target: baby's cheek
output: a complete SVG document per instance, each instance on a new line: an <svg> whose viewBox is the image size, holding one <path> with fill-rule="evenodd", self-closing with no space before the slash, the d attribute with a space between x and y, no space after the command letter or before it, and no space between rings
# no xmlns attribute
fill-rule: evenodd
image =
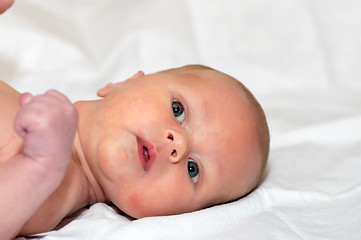
<svg viewBox="0 0 361 240"><path fill-rule="evenodd" d="M130 195L128 199L128 209L127 214L128 214L133 217L138 219L139 218L145 217L143 211L143 202L140 195L138 193L134 193Z"/></svg>
<svg viewBox="0 0 361 240"><path fill-rule="evenodd" d="M140 202L139 195L137 193L133 193L129 198L129 202L130 204L133 209L139 209L140 207Z"/></svg>
<svg viewBox="0 0 361 240"><path fill-rule="evenodd" d="M161 205L156 196L149 199L146 194L144 196L144 192L135 192L130 195L128 199L128 210L127 214L128 214L133 217L138 219L140 218L158 215L158 209Z"/></svg>

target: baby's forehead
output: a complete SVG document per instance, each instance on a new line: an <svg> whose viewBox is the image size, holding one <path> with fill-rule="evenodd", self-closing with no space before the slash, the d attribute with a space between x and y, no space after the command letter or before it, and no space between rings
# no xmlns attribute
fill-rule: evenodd
<svg viewBox="0 0 361 240"><path fill-rule="evenodd" d="M217 168L215 170L218 177L213 179L215 181L219 184L217 189L211 200L213 200L213 204L216 204L230 201L240 197L252 190L256 176L258 175L259 169L259 165L255 159L254 154L257 150L255 147L255 142L249 137L249 133L245 133L239 137L232 137L228 140L224 138L214 138L213 140L219 143L223 143L217 149L218 154L214 154ZM212 176L208 176L208 178L212 178Z"/></svg>
<svg viewBox="0 0 361 240"><path fill-rule="evenodd" d="M230 76L221 72L211 69L187 69L177 70L163 72L160 74L166 74L178 83L186 86L195 85L199 86L203 86L205 91L211 89L215 91L219 97L226 96L223 94L226 94L241 97L245 97L244 90L241 83L237 80ZM166 81L168 79L165 77Z"/></svg>

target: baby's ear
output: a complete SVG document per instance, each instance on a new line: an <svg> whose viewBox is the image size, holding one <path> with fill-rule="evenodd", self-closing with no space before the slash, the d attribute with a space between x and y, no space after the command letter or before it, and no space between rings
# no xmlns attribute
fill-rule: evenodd
<svg viewBox="0 0 361 240"><path fill-rule="evenodd" d="M119 83L112 84L114 83L109 83L104 87L98 90L97 92L97 96L103 98L107 96L108 94L116 85L121 83L120 81ZM145 75L143 71L138 71L138 72L130 78L126 80L132 80L141 77Z"/></svg>
<svg viewBox="0 0 361 240"><path fill-rule="evenodd" d="M102 88L97 91L97 96L100 97L104 98L111 90L112 88L113 90L114 85L113 83L109 83L104 87Z"/></svg>
<svg viewBox="0 0 361 240"><path fill-rule="evenodd" d="M144 76L145 75L143 71L139 71L130 78L127 80L131 80Z"/></svg>

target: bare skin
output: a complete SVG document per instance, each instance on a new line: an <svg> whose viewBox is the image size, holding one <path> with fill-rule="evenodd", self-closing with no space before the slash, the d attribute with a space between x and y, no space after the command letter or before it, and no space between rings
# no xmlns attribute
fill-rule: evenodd
<svg viewBox="0 0 361 240"><path fill-rule="evenodd" d="M85 206L99 202L112 203L129 215L136 218L159 215L177 214L196 210L215 204L231 200L247 193L257 184L262 166L255 138L254 121L249 111L250 105L248 100L234 82L225 75L214 71L193 71L188 76L188 70L178 70L173 73L161 73L146 75L141 71L126 81L115 84L109 84L98 92L99 100L78 102L73 105L66 97L57 91L51 90L40 96L19 93L4 83L0 81L0 110L2 114L0 121L0 184L1 195L11 197L0 199L0 206L8 206L1 210L1 215L10 216L6 219L0 219L0 239L9 239L15 236L32 234L51 230L65 217ZM181 102L186 110L180 117L176 115L171 105ZM198 164L199 171L193 176L187 167L191 163ZM139 141L144 141L150 153L138 150ZM150 156L149 165L142 163L142 154ZM224 119L227 119L227 128L224 128ZM225 94L220 98L220 92Z"/></svg>

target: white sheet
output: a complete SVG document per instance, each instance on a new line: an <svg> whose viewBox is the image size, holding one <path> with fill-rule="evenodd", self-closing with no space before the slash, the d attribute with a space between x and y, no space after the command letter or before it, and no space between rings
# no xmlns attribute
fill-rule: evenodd
<svg viewBox="0 0 361 240"><path fill-rule="evenodd" d="M55 88L65 93L73 100L95 98L96 90L107 83L123 80L141 69L147 73L191 63L200 63L222 70L239 79L251 89L264 107L269 121L272 137L270 158L266 176L261 186L247 197L232 203L178 216L147 218L131 222L104 204L97 204L85 211L61 229L47 233L43 240L58 239L361 239L361 112L361 2L356 0L312 0L237 1L227 0L140 0L136 1L116 0L101 1L91 0L18 0L12 9L0 17L0 78L21 91L40 93L50 88Z"/></svg>

